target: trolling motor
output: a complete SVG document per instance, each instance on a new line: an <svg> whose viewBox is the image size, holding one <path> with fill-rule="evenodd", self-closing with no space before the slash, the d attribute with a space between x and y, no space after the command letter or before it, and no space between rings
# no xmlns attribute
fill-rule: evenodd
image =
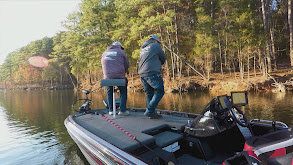
<svg viewBox="0 0 293 165"><path fill-rule="evenodd" d="M86 98L78 99L74 101L72 105L72 109L73 109L77 112L84 113L82 112L86 112L90 110L91 110L90 106L92 103L90 99L89 100L88 96L90 93L90 91L88 90L82 90L82 92L86 94ZM78 110L74 108L74 105L79 101L84 101L84 103L80 106Z"/></svg>

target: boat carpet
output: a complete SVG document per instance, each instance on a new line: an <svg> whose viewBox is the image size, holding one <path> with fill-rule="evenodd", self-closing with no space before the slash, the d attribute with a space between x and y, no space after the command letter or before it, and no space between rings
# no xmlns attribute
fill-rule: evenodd
<svg viewBox="0 0 293 165"><path fill-rule="evenodd" d="M91 114L77 115L74 118L75 121L84 128L101 138L121 149L127 152L133 153L137 152L138 148L142 147L138 142L132 139L127 135L119 129L102 117L101 113L104 113L104 116L112 121L126 131L137 138L140 142L144 144L149 146L153 146L156 144L156 137L154 136L158 129L169 128L178 129L179 131L182 130L187 123L187 120L191 120L193 119L174 116L166 115L159 119L150 119L144 115L143 111L130 111L130 116L122 116L116 115L115 118L107 113L109 111L106 109L102 110L97 110L98 115L96 114ZM175 134L174 138L179 138ZM160 141L159 138L157 141Z"/></svg>

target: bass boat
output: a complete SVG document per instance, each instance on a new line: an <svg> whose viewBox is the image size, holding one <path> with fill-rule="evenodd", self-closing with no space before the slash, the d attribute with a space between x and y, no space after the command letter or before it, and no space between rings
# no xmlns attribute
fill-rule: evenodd
<svg viewBox="0 0 293 165"><path fill-rule="evenodd" d="M86 99L78 99L84 100L84 104L80 107L77 113L69 115L64 122L69 134L76 143L90 164L113 164L120 165L124 164L131 165L159 164L202 165L255 165L259 164L280 165L293 165L293 135L292 128L281 122L257 119L248 121L241 110L241 106L244 106L248 104L247 92L231 92L230 95L222 95L212 99L203 110L202 113L198 114L161 110L156 110L162 117L158 119L150 119L144 115L145 109L135 108L128 108L129 116L109 115L108 109L102 109L92 110L90 107L90 101L88 98L89 90L82 90L86 95Z"/></svg>

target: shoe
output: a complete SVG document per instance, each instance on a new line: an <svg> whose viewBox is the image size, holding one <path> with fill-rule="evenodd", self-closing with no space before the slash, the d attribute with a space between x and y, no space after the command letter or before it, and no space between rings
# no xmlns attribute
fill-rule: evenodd
<svg viewBox="0 0 293 165"><path fill-rule="evenodd" d="M158 119L162 117L162 115L156 114L147 114L145 113L146 116L150 118L148 119Z"/></svg>
<svg viewBox="0 0 293 165"><path fill-rule="evenodd" d="M113 115L113 111L109 111L109 115ZM116 113L117 115L117 112Z"/></svg>
<svg viewBox="0 0 293 165"><path fill-rule="evenodd" d="M130 114L130 112L128 111L124 111L126 112L119 111L118 115L122 116L126 116Z"/></svg>

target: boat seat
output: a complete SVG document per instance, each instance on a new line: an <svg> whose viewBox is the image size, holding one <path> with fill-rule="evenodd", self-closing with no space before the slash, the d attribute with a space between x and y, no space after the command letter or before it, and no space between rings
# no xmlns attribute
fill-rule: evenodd
<svg viewBox="0 0 293 165"><path fill-rule="evenodd" d="M169 125L165 124L162 124L158 125L154 127L144 129L144 130L141 132L149 135L153 135L158 134L160 130L167 128L169 128Z"/></svg>
<svg viewBox="0 0 293 165"><path fill-rule="evenodd" d="M168 131L166 131L161 133L160 133L156 135L154 135L157 146L161 147L165 147L176 142L181 139L182 139L183 135L176 133Z"/></svg>
<svg viewBox="0 0 293 165"><path fill-rule="evenodd" d="M102 87L105 86L111 87L112 85L113 91L113 117L116 117L116 110L117 106L115 96L115 92L114 87L116 86L120 87L118 86L126 86L127 82L126 84L126 79L102 79L101 82L100 86ZM109 102L109 100L106 101ZM120 107L120 102L119 105Z"/></svg>
<svg viewBox="0 0 293 165"><path fill-rule="evenodd" d="M259 159L259 160L263 160L269 158L274 158L282 156L293 152L293 132L292 128L287 128L289 129L284 129L275 131L264 135L262 136L254 136L246 140L244 147L244 151L248 151L249 154Z"/></svg>
<svg viewBox="0 0 293 165"><path fill-rule="evenodd" d="M101 82L101 87L106 86L125 86L126 84L126 83L125 79L102 79Z"/></svg>

